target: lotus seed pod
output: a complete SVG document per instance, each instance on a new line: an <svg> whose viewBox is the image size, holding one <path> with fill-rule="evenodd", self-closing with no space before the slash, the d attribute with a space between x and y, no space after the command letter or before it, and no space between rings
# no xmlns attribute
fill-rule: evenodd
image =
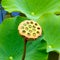
<svg viewBox="0 0 60 60"><path fill-rule="evenodd" d="M19 34L29 39L35 39L42 35L42 29L40 25L36 22L32 20L26 20L22 22L21 22L18 27Z"/></svg>

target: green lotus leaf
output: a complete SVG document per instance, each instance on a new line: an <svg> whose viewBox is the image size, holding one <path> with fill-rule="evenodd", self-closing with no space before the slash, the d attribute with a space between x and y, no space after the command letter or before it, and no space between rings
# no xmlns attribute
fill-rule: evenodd
<svg viewBox="0 0 60 60"><path fill-rule="evenodd" d="M10 18L4 20L4 22L0 25L0 60L13 60L19 57L18 56L20 56L20 60L21 60L22 57L22 52L23 52L23 45L25 44L23 43L24 38L22 38L22 36L19 35L19 33L18 33L18 29L17 29L18 28L18 25L22 20L24 20L24 18L22 18L20 19L20 17ZM20 19L20 20L19 19ZM16 21L17 20L17 21Z"/></svg>
<svg viewBox="0 0 60 60"><path fill-rule="evenodd" d="M37 41L28 42L27 47L27 51L25 60L48 60L48 54L46 50L47 46L47 44L44 40L40 41L40 39L35 40Z"/></svg>
<svg viewBox="0 0 60 60"><path fill-rule="evenodd" d="M59 16L54 14L48 13L49 14L45 14L42 16L41 17L38 21L37 19L38 22L41 26L43 30L44 37L44 41L45 39L47 41L48 47L47 45L48 52L51 51L55 51L60 52L60 14Z"/></svg>
<svg viewBox="0 0 60 60"><path fill-rule="evenodd" d="M17 11L20 12L24 13L28 18L33 19L38 19L41 15L45 13L50 12L60 11L60 0L2 0L2 5L6 11L7 10L9 12Z"/></svg>
<svg viewBox="0 0 60 60"><path fill-rule="evenodd" d="M22 57L24 49L24 38L20 35L19 35L18 31L18 27L19 23L28 18L23 17L25 18L21 17L14 17L16 18L12 17L14 18L9 18L4 20L2 24L0 24L0 60L22 60ZM48 55L46 51L47 45L47 44L44 40L43 41L41 37L37 38L36 40L32 41L28 41L26 49L27 49L26 54L25 60L31 60L29 59L34 60L41 60L39 59L43 60L47 60L47 57Z"/></svg>

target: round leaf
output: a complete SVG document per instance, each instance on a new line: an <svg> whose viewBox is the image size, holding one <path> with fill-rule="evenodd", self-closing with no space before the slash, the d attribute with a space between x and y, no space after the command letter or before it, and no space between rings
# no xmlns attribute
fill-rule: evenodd
<svg viewBox="0 0 60 60"><path fill-rule="evenodd" d="M46 14L45 14L42 16L41 17L38 21L38 22L41 26L43 30L44 38L47 42L48 44L47 49L48 47L48 51L56 51L60 52L60 16L55 15L50 13Z"/></svg>
<svg viewBox="0 0 60 60"><path fill-rule="evenodd" d="M31 19L38 19L41 15L50 11L50 12L54 12L56 10L60 10L59 8L60 6L60 0L2 0L2 5L6 10L10 12L17 11L24 13L26 16L27 14L27 18L28 17Z"/></svg>
<svg viewBox="0 0 60 60"><path fill-rule="evenodd" d="M9 18L4 20L4 21L0 26L0 60L22 60L22 57L24 49L24 38L23 37L19 35L18 30L18 26L20 22L26 19L27 18L18 17L14 17L16 18ZM42 39L40 36L39 38L33 41L28 41L27 45L26 49L27 47L26 56L25 60L31 60L29 59L34 60L41 60L39 59L43 60L47 60L47 57L48 55L46 51L47 46L45 45L47 45L45 41L41 41Z"/></svg>

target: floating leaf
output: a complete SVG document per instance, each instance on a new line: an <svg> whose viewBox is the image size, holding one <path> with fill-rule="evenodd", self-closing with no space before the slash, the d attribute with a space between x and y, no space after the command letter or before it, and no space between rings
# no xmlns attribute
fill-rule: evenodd
<svg viewBox="0 0 60 60"><path fill-rule="evenodd" d="M46 51L47 44L46 43L44 40L40 41L40 39L37 39L37 40L30 42L28 42L27 46L27 50L26 59L24 60L47 60L48 56L47 52Z"/></svg>
<svg viewBox="0 0 60 60"><path fill-rule="evenodd" d="M5 9L6 10L9 12L18 11L23 13L28 17L31 19L37 19L43 14L49 12L60 11L60 0L2 0L2 5Z"/></svg>
<svg viewBox="0 0 60 60"><path fill-rule="evenodd" d="M55 15L50 13L46 14L45 14L42 16L41 17L38 21L41 26L43 30L44 36L45 41L46 40L48 44L47 49L48 47L48 52L51 51L56 51L60 52L60 16Z"/></svg>
<svg viewBox="0 0 60 60"><path fill-rule="evenodd" d="M20 22L28 18L16 17L15 18L11 18L5 19L3 23L1 24L0 25L0 60L22 60L22 57L24 49L24 38L23 37L19 35L18 30L18 26ZM40 59L43 60L47 60L48 53L47 55L46 48L47 48L46 45L47 45L45 41L40 41L43 39L40 37L34 41L29 41L26 48L27 48L26 55L26 59L24 60L31 60L29 59L33 60L37 60L35 59L40 60Z"/></svg>

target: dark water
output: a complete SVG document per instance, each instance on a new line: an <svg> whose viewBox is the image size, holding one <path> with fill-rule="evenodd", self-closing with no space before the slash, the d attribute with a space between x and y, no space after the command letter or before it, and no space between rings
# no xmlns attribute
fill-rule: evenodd
<svg viewBox="0 0 60 60"><path fill-rule="evenodd" d="M0 4L0 23L2 23L6 14L7 14L7 11L4 10ZM21 14L18 12L13 12L12 11L11 16L17 16Z"/></svg>

